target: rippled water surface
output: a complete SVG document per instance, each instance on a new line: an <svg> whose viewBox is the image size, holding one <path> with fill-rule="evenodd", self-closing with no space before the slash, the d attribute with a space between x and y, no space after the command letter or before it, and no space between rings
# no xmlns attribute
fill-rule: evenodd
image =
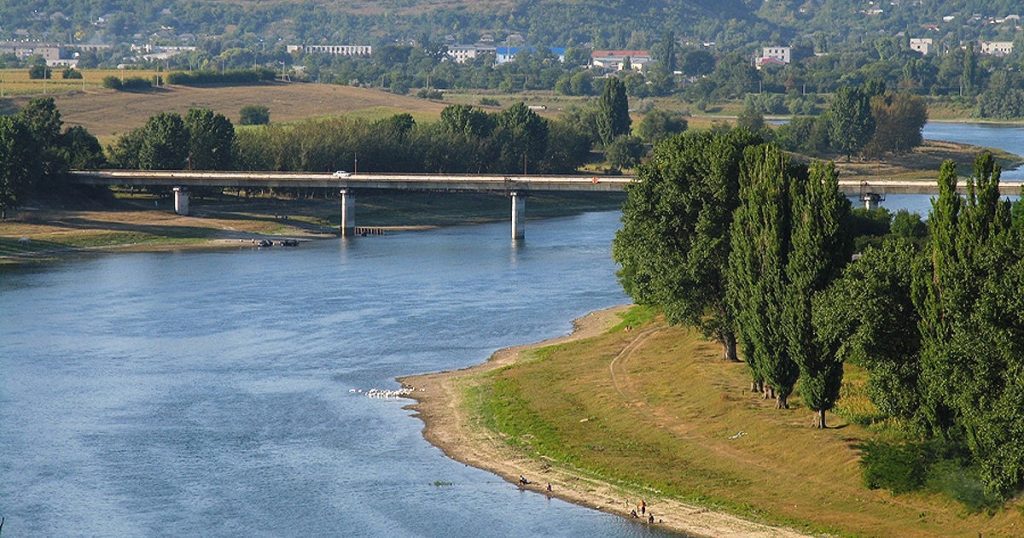
<svg viewBox="0 0 1024 538"><path fill-rule="evenodd" d="M642 536L650 531L623 519L521 491L491 474L451 461L421 438L422 423L401 407L408 401L369 399L351 390L396 387L395 375L463 367L480 362L494 349L569 332L574 316L626 301L615 280L609 251L619 214L608 212L529 223L525 245L512 246L506 223L340 241L325 240L285 250L110 255L0 274L0 514L7 517L3 536L280 535L460 536Z"/></svg>

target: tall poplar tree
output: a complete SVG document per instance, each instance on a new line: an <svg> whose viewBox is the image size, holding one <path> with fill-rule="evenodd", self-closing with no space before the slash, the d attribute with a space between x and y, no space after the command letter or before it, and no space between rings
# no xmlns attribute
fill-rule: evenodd
<svg viewBox="0 0 1024 538"><path fill-rule="evenodd" d="M628 101L625 86L617 77L609 77L606 82L598 104L597 126L598 134L603 144L607 145L619 135L629 134L631 123L628 108Z"/></svg>
<svg viewBox="0 0 1024 538"><path fill-rule="evenodd" d="M844 225L849 213L849 202L838 189L838 174L833 163L816 162L811 166L808 181L791 181L791 220L790 251L787 256L784 328L788 342L790 356L800 369L800 392L806 405L816 412L815 427L826 428L825 412L832 408L838 398L843 374L842 356L838 355L835 348L824 345L815 332L812 322L812 299L829 285L849 259L851 242Z"/></svg>
<svg viewBox="0 0 1024 538"><path fill-rule="evenodd" d="M871 110L869 95L859 87L843 86L833 96L826 114L830 139L834 149L844 155L848 162L853 154L859 152L868 142L874 133L875 125Z"/></svg>
<svg viewBox="0 0 1024 538"><path fill-rule="evenodd" d="M790 215L789 192L794 174L799 172L792 168L781 151L773 145L763 145L745 149L740 175L740 204L735 213L731 227L731 247L727 274L729 303L735 313L737 332L742 349L751 369L755 384L762 381L766 399L774 393L777 408L788 408L788 397L792 392L800 370L791 357L784 325L785 296L787 292L785 268L790 247Z"/></svg>
<svg viewBox="0 0 1024 538"><path fill-rule="evenodd" d="M1024 281L1021 238L1011 226L1009 202L999 200L999 169L991 155L985 154L976 161L974 175L968 180L966 197L961 200L955 190L956 180L951 163L944 166L939 199L935 200L928 224L933 236L927 258L915 276L915 302L922 315L921 327L922 339L921 368L933 431L951 440L966 443L990 493L1005 496L1024 485L1024 454L1019 448L1024 442L1024 345L1024 300L1021 293Z"/></svg>

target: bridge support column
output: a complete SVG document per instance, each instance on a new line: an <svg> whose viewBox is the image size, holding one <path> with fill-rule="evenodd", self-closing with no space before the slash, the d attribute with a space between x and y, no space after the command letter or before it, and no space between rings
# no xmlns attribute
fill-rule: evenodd
<svg viewBox="0 0 1024 538"><path fill-rule="evenodd" d="M183 215L189 215L189 209L190 195L187 189L183 187L173 187L174 199L174 209L176 214Z"/></svg>
<svg viewBox="0 0 1024 538"><path fill-rule="evenodd" d="M514 191L510 193L511 197L511 236L513 240L520 240L525 238L525 210L526 194L520 193Z"/></svg>
<svg viewBox="0 0 1024 538"><path fill-rule="evenodd" d="M354 193L347 189L340 189L340 208L341 212L340 229L340 237L354 237L355 227L355 200Z"/></svg>

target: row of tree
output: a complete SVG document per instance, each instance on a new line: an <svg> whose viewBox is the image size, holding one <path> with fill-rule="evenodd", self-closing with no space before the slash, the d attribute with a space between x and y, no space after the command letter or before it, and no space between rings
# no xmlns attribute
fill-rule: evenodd
<svg viewBox="0 0 1024 538"><path fill-rule="evenodd" d="M886 91L884 84L876 82L857 87L842 88L833 95L824 114L816 117L796 117L769 135L787 150L812 155L836 154L845 156L848 161L853 154L862 154L869 157L881 157L886 154L901 154L908 153L923 142L922 131L928 117L927 105L921 97L905 92ZM750 120L742 121L751 113L746 110L740 120L740 126L754 127Z"/></svg>
<svg viewBox="0 0 1024 538"><path fill-rule="evenodd" d="M1015 448L1024 443L1024 376L1024 241L1024 205L999 200L999 171L990 154L979 157L964 199L956 193L957 175L953 162L944 163L939 178L940 193L928 218L928 239L916 242L894 237L851 262L853 225L848 199L838 190L838 176L833 164L816 162L808 166L791 162L780 149L743 130L689 133L664 141L638 170L639 182L629 188L621 229L614 241L613 256L620 265L620 282L637 303L660 307L670 322L692 324L722 344L726 359L737 360L737 345L750 369L753 388L786 409L791 393L798 388L804 404L815 411L815 426L825 427L825 414L839 399L845 360L868 369L870 396L881 412L901 422L913 434L942 438L964 447L992 493L1004 496L1024 486L1024 454Z"/></svg>

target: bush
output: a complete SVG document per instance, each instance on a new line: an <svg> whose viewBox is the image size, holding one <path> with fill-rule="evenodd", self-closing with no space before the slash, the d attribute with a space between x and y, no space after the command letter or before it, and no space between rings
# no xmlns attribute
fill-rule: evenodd
<svg viewBox="0 0 1024 538"><path fill-rule="evenodd" d="M893 218L890 227L891 233L897 236L911 239L924 238L927 234L927 224L924 222L919 214L910 212L905 209L900 209Z"/></svg>
<svg viewBox="0 0 1024 538"><path fill-rule="evenodd" d="M219 84L224 85L238 85L255 84L275 80L276 74L273 70L262 68L252 69L235 69L219 72L206 70L187 72L173 72L166 75L166 82L172 84L198 86Z"/></svg>
<svg viewBox="0 0 1024 538"><path fill-rule="evenodd" d="M864 455L861 460L865 485L870 489L887 489L897 494L918 490L924 486L931 461L929 452L924 444L909 443L905 444L892 444L869 440L862 448Z"/></svg>
<svg viewBox="0 0 1024 538"><path fill-rule="evenodd" d="M62 79L82 79L83 77L82 72L70 67L63 70L62 75Z"/></svg>
<svg viewBox="0 0 1024 538"><path fill-rule="evenodd" d="M113 89L119 91L144 91L152 88L153 82L149 79L141 77L132 77L123 80L116 76L108 76L103 78L102 85L104 88Z"/></svg>
<svg viewBox="0 0 1024 538"><path fill-rule="evenodd" d="M501 106L499 101L496 99L487 97L483 97L479 100L479 104L483 106L490 106L497 107Z"/></svg>
<svg viewBox="0 0 1024 538"><path fill-rule="evenodd" d="M616 168L622 169L635 167L639 163L645 152L645 148L641 140L637 137L624 135L620 135L611 142L605 150L606 158L610 165Z"/></svg>
<svg viewBox="0 0 1024 538"><path fill-rule="evenodd" d="M269 124L270 120L270 113L268 107L260 105L245 105L240 110L240 119L239 123L242 125L262 125Z"/></svg>
<svg viewBox="0 0 1024 538"><path fill-rule="evenodd" d="M422 88L416 92L416 96L420 98L424 99L443 100L443 94L440 90L434 89Z"/></svg>
<svg viewBox="0 0 1024 538"><path fill-rule="evenodd" d="M38 63L31 66L28 73L30 79L48 79L52 78L52 71L43 63Z"/></svg>

